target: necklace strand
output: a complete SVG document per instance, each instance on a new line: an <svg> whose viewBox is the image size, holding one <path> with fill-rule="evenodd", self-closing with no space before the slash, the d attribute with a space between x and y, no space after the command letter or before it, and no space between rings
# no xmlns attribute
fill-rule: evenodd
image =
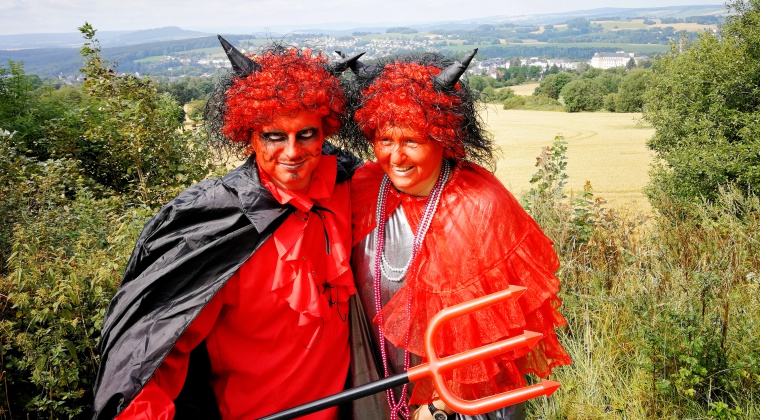
<svg viewBox="0 0 760 420"><path fill-rule="evenodd" d="M444 184L448 181L450 170L448 162L444 159L442 169L427 202L414 237L411 256L405 267L401 268L392 267L387 261L384 252L385 239L386 209L389 179L387 174L383 177L379 191L376 214L377 228L377 240L375 249L374 288L375 307L379 323L379 338L385 378L389 377L388 359L383 328L382 305L380 286L382 274L392 281L401 281L406 275L407 271L420 248L431 222L439 202ZM399 415L407 420L411 417L407 399L408 384L404 384L397 402L392 389L386 390L386 399L391 411L390 418L394 419ZM410 354L408 350L410 337L409 324L407 324L404 349L404 371L408 371L410 364ZM406 289L406 307L407 323L411 322L411 294ZM383 268L383 261L387 264L390 270L400 274L400 276L389 276Z"/></svg>

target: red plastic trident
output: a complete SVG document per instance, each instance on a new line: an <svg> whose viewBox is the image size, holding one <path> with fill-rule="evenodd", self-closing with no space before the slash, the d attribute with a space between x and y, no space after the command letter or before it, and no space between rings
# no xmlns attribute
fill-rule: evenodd
<svg viewBox="0 0 760 420"><path fill-rule="evenodd" d="M453 318L464 315L507 300L516 300L526 291L525 287L512 286L504 290L443 309L433 317L427 328L425 336L425 350L427 362L410 369L406 372L386 378L262 418L262 420L291 419L380 392L410 382L414 382L427 377L432 378L439 397L454 411L468 415L481 414L544 395L548 397L562 385L557 382L542 379L542 383L475 400L463 400L454 395L446 386L443 374L458 367L522 347L533 348L543 336L539 333L526 331L521 335L483 346L443 358L439 358L434 343L437 330L446 322Z"/></svg>
<svg viewBox="0 0 760 420"><path fill-rule="evenodd" d="M544 335L527 330L521 335L483 346L454 355L439 359L434 344L437 331L446 322L456 317L473 312L506 300L515 300L525 292L526 287L510 286L508 289L443 309L431 319L428 325L425 336L425 350L428 362L409 369L407 373L410 383L428 377L432 379L439 396L447 406L456 412L468 415L481 414L544 395L549 396L562 385L557 382L545 380L538 384L475 400L463 400L455 396L446 386L442 373L449 371L461 366L525 346L532 349Z"/></svg>

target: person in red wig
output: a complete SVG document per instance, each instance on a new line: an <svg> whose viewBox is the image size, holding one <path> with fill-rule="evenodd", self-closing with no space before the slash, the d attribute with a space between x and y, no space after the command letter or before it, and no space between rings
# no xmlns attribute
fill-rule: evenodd
<svg viewBox="0 0 760 420"><path fill-rule="evenodd" d="M347 301L355 290L349 265L350 225L349 177L360 162L324 141L337 133L344 123L346 95L337 76L352 59L331 62L310 50L271 46L252 60L219 36L234 71L206 107L211 134L251 154L245 163L222 178L205 180L181 193L148 222L136 244L120 287L106 314L100 344L101 362L95 386L94 418L145 419L223 418L227 419L256 418L343 390L349 363ZM313 414L310 419L337 419L336 408Z"/></svg>
<svg viewBox="0 0 760 420"><path fill-rule="evenodd" d="M429 320L443 308L517 285L528 289L518 300L500 304L448 322L435 343L440 358L523 333L526 329L544 334L536 348L517 350L457 369L445 377L449 387L459 398L473 400L525 386L528 373L546 377L555 367L572 363L554 329L567 323L560 313L559 282L554 273L560 265L551 241L508 191L486 167L494 168L493 139L482 129L473 95L465 84L458 81L477 51L458 61L454 62L435 55L412 56L372 67L357 62L351 65L361 86L360 104L353 117L365 140L356 149L373 152L375 159L358 169L352 180L352 263L357 289L357 310L352 310L352 376L355 385L402 372L424 360L423 336ZM431 380L424 380L409 388L390 390L384 395L355 401L353 417L365 419L445 419L457 416L438 399ZM502 419L524 418L524 403L477 418Z"/></svg>

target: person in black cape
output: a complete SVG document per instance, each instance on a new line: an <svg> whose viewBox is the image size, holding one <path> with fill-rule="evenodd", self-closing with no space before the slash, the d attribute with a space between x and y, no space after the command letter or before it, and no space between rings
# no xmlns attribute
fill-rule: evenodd
<svg viewBox="0 0 760 420"><path fill-rule="evenodd" d="M346 95L337 77L356 57L330 62L320 53L273 45L254 58L244 55L220 36L220 41L232 64L232 74L210 101L207 111L211 132L251 153L245 163L222 178L205 180L185 190L158 212L146 225L135 246L120 287L105 316L99 348L102 357L95 385L94 418L255 418L342 390L348 368L347 300L355 291L349 265L350 239L350 209L348 179L360 162L324 140L339 131L343 123ZM336 408L313 414L314 419L337 419Z"/></svg>

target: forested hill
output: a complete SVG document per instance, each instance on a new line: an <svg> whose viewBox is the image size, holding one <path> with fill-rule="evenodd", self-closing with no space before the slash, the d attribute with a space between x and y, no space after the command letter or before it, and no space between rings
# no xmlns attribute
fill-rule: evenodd
<svg viewBox="0 0 760 420"><path fill-rule="evenodd" d="M555 14L520 16L491 16L478 19L453 22L432 22L402 27L366 27L349 30L314 29L293 31L286 34L272 32L261 34L225 35L233 44L244 47L257 45L273 39L296 44L307 44L329 51L339 49L348 52L366 52L368 58L396 52L421 51L437 51L451 55L477 46L483 58L540 56L586 61L596 52L623 50L636 53L651 54L664 51L669 43L684 34L693 37L700 31L715 29L725 15L724 6L716 5L626 9L606 8ZM213 62L213 58L222 58L223 54L215 35L173 27L128 32L98 31L104 57L116 64L119 71L160 77L195 76L214 73L219 64ZM82 42L80 33L60 34L0 35L0 62L23 62L26 73L46 77L75 78L82 63L78 52Z"/></svg>

